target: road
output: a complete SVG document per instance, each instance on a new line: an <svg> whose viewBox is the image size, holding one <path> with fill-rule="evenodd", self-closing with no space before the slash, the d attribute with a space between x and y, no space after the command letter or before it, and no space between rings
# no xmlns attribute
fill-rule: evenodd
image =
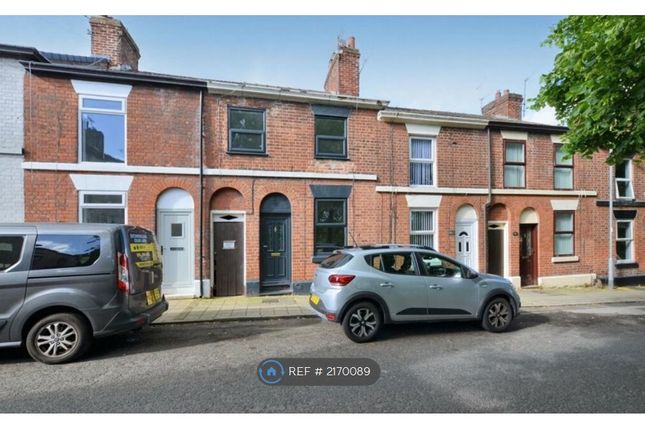
<svg viewBox="0 0 645 430"><path fill-rule="evenodd" d="M470 323L417 324L388 327L377 342L359 345L347 340L338 325L314 319L153 326L142 331L98 341L83 361L59 366L48 366L34 362L20 350L0 350L0 412L632 412L645 412L645 305L623 305L536 309L522 314L509 333L491 334ZM363 387L303 387L267 386L260 383L256 371L258 363L269 357L367 357L378 361L382 373L375 385Z"/></svg>

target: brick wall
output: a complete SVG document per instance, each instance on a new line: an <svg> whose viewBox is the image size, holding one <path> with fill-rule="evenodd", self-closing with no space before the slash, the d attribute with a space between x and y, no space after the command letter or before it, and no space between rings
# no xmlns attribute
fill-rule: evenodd
<svg viewBox="0 0 645 430"><path fill-rule="evenodd" d="M3 188L2 206L0 204L0 222L22 222L24 218L24 198L22 166L23 158L22 154L24 134L23 99L23 89L24 69L15 59L5 58L0 58L0 182Z"/></svg>
<svg viewBox="0 0 645 430"><path fill-rule="evenodd" d="M355 48L355 41L352 36L345 42L339 43L338 50L334 54L330 60L328 73L324 85L325 91L338 94L358 96L360 92L360 71L359 66L360 54L359 50Z"/></svg>

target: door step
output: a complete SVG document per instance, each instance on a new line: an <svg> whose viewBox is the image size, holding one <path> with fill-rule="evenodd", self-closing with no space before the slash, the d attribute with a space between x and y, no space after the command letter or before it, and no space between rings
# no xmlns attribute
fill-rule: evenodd
<svg viewBox="0 0 645 430"><path fill-rule="evenodd" d="M262 296L285 295L290 295L294 292L290 286L275 286L273 287L260 287L260 291L259 295Z"/></svg>

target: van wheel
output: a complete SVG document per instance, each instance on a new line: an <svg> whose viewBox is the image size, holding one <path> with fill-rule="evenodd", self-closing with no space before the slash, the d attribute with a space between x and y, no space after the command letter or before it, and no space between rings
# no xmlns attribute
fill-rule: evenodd
<svg viewBox="0 0 645 430"><path fill-rule="evenodd" d="M502 332L508 329L513 319L513 312L507 299L499 297L490 301L487 305L482 316L482 327L486 330L492 332Z"/></svg>
<svg viewBox="0 0 645 430"><path fill-rule="evenodd" d="M59 364L73 361L85 353L91 343L91 334L86 322L76 315L69 313L60 313L47 316L34 324L27 334L26 343L27 350L32 358L46 364Z"/></svg>
<svg viewBox="0 0 645 430"><path fill-rule="evenodd" d="M343 320L343 328L346 335L350 340L359 343L368 342L374 339L380 331L382 324L382 319L380 311L375 305L369 302L360 302L349 309Z"/></svg>

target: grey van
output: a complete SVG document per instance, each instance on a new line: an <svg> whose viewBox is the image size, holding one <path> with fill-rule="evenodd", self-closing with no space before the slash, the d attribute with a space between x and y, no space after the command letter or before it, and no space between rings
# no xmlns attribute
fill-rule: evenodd
<svg viewBox="0 0 645 430"><path fill-rule="evenodd" d="M85 352L94 338L140 328L153 321L169 308L161 292L162 270L159 248L155 236L151 231L135 226L108 224L0 224L0 347L17 347L24 345L33 359L49 364L59 364L77 359Z"/></svg>

